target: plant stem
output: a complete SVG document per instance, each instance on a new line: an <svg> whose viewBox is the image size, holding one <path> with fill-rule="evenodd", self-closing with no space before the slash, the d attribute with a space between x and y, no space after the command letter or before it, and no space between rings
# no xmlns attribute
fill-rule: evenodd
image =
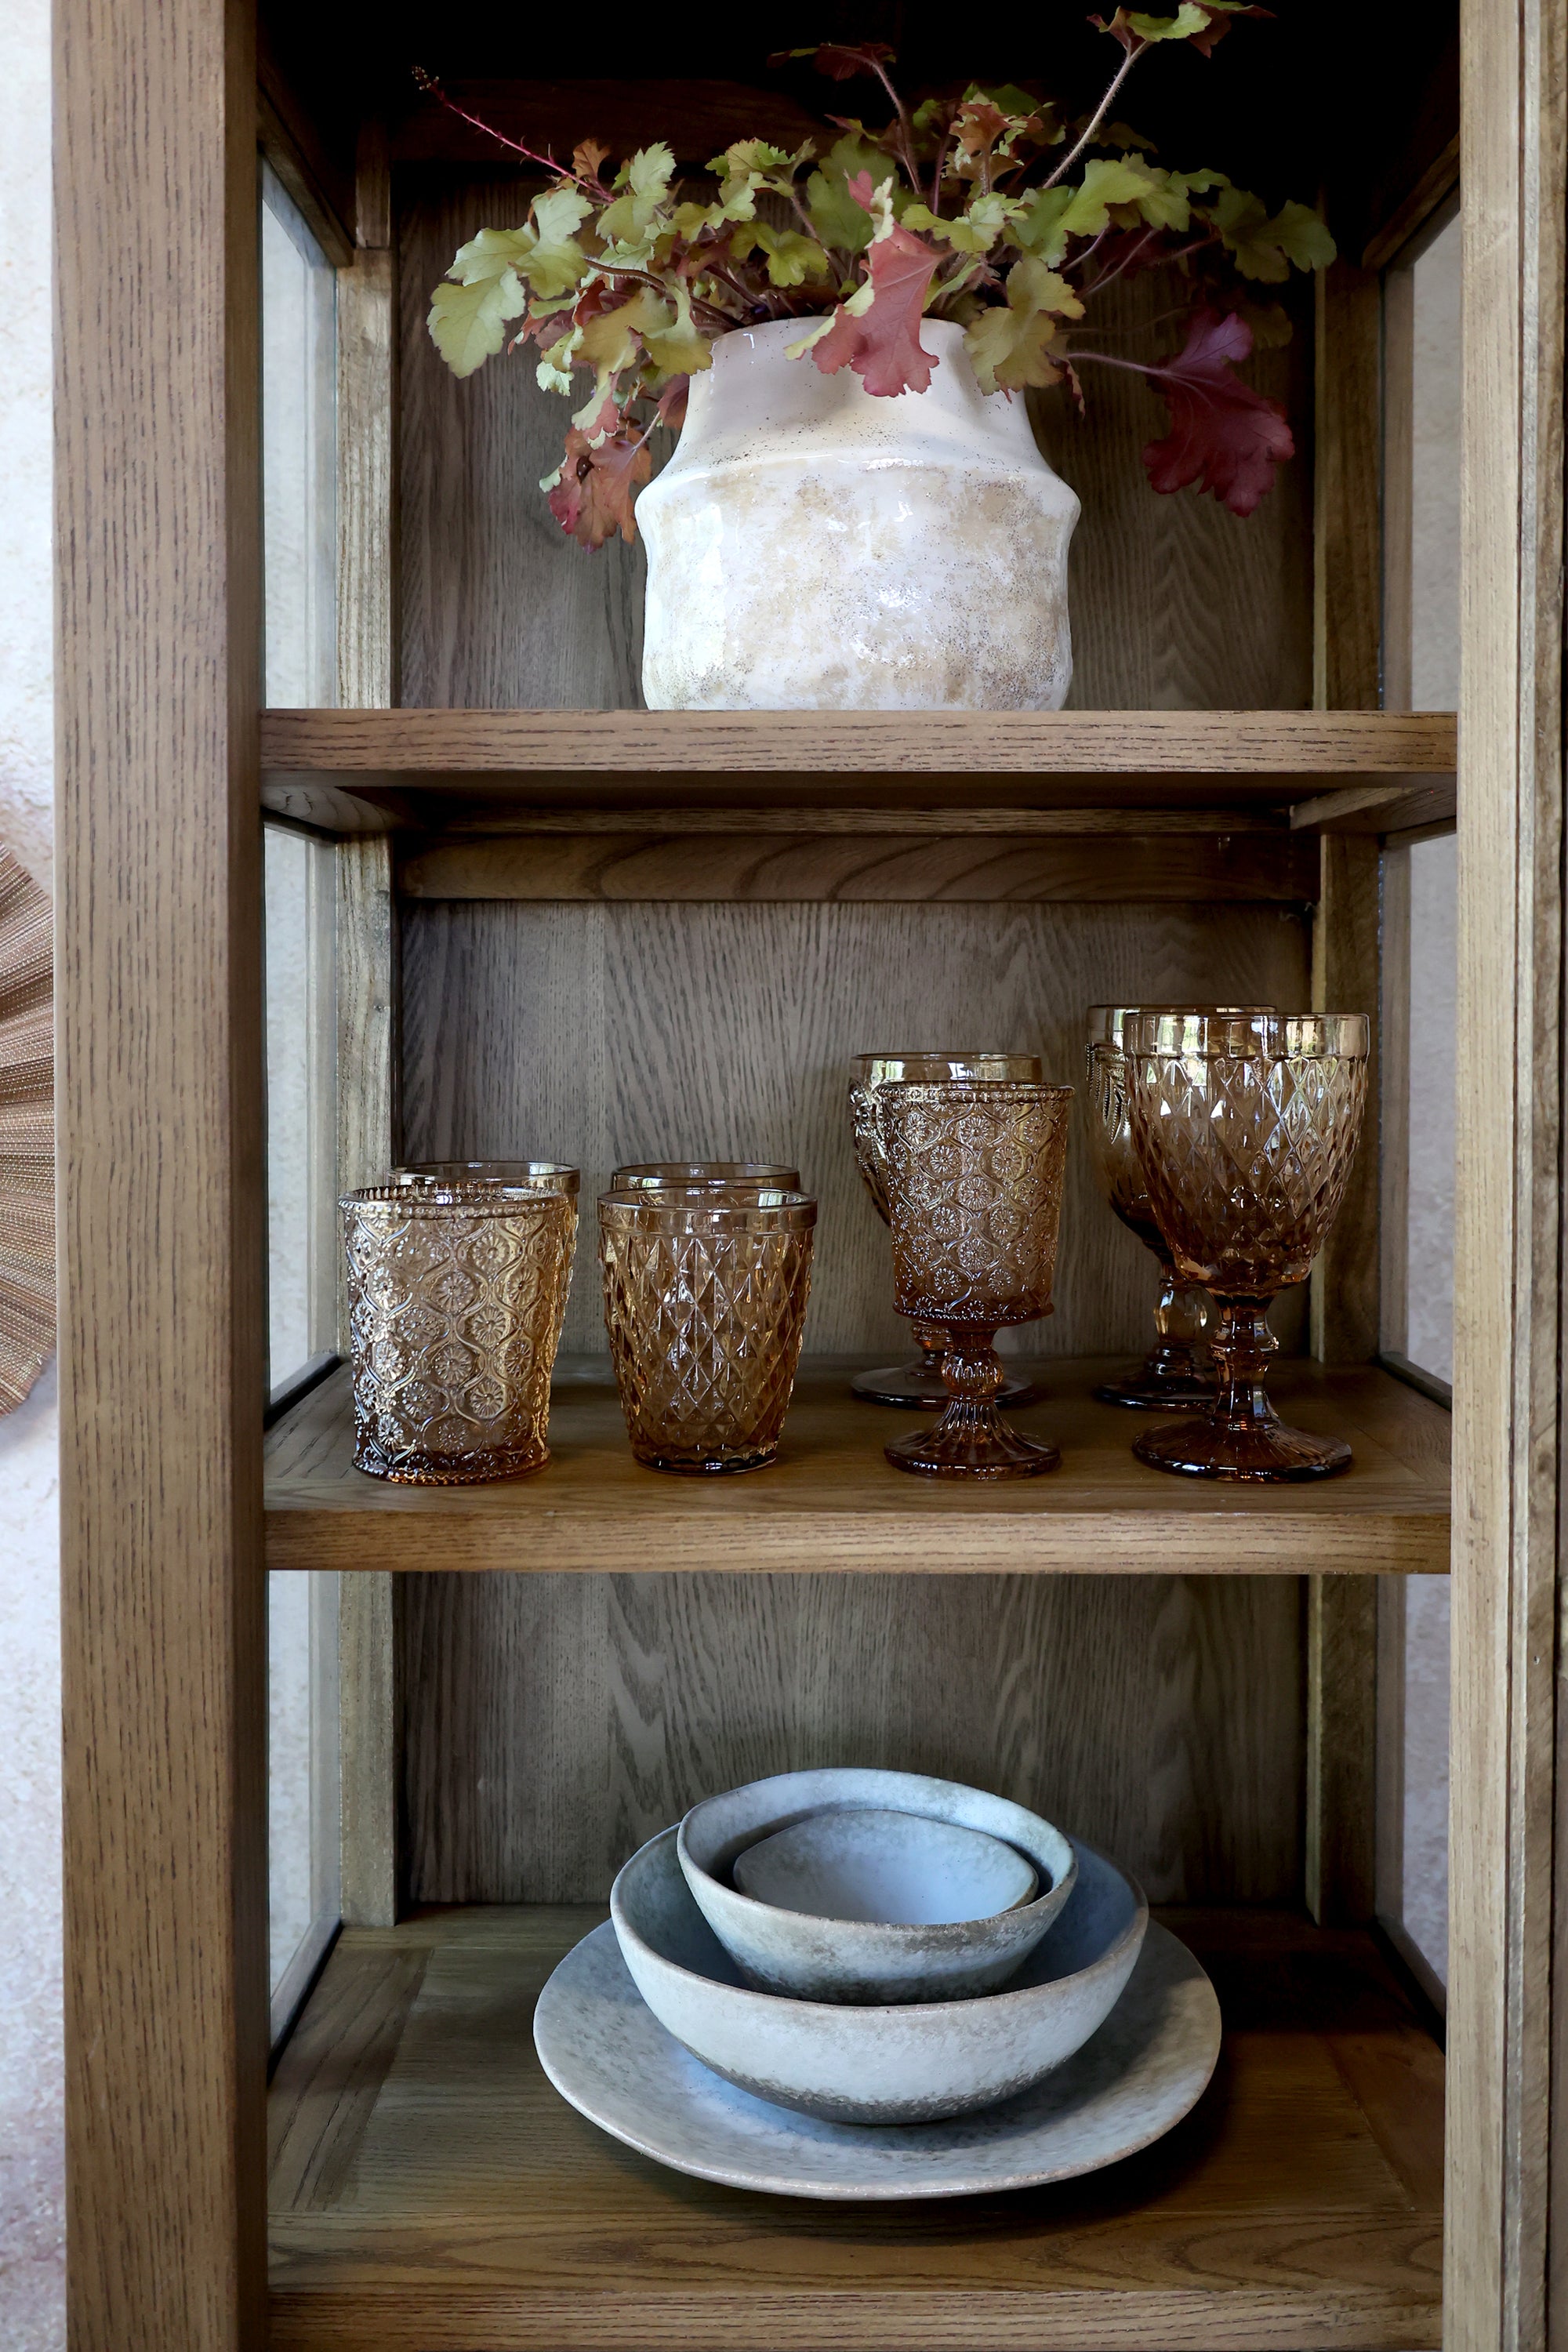
<svg viewBox="0 0 1568 2352"><path fill-rule="evenodd" d="M1130 47L1083 133L1060 164L1041 184L1044 190L1052 187L1069 171L1079 156L1091 142L1112 101L1134 64L1150 45L1141 41L1137 47Z"/></svg>
<svg viewBox="0 0 1568 2352"><path fill-rule="evenodd" d="M601 203L609 201L611 193L597 178L589 178L557 162L552 154L540 155L451 100L437 79L416 67L414 77L421 89L435 98L441 106L520 157L544 169L559 179L568 180L593 195Z"/></svg>

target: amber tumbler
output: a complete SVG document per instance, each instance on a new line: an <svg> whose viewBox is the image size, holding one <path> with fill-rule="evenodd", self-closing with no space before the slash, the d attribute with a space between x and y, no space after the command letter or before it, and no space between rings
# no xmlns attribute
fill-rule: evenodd
<svg viewBox="0 0 1568 2352"><path fill-rule="evenodd" d="M490 1181L450 1184L426 1180L389 1183L349 1193L342 1200L358 1467L374 1475L413 1485L468 1483L534 1471L546 1463L550 1384L575 1242L577 1210L574 1192Z"/></svg>
<svg viewBox="0 0 1568 2352"><path fill-rule="evenodd" d="M866 1053L856 1056L849 1097L857 1164L879 1216L889 1223L885 1154L878 1125L878 1099L881 1088L891 1084L958 1080L1039 1082L1042 1073L1039 1056L1026 1054L922 1052ZM851 1392L864 1401L904 1410L937 1410L948 1402L941 1370L947 1335L939 1325L916 1323L912 1329L920 1353L904 1363L865 1370L852 1377ZM1005 1375L999 1402L1021 1405L1037 1400L1040 1391L1032 1381Z"/></svg>
<svg viewBox="0 0 1568 2352"><path fill-rule="evenodd" d="M1088 1010L1086 1045L1089 1150L1100 1186L1114 1213L1156 1257L1161 1285L1154 1310L1155 1340L1141 1364L1094 1389L1100 1400L1135 1409L1169 1411L1212 1404L1215 1389L1215 1369L1205 1340L1210 1316L1208 1294L1179 1277L1155 1217L1142 1164L1131 1137L1124 1067L1126 1025L1145 1013L1269 1013L1270 1006L1099 1005Z"/></svg>
<svg viewBox="0 0 1568 2352"><path fill-rule="evenodd" d="M1004 1372L993 1344L998 1328L1039 1318L1049 1311L1064 1181L1071 1087L1038 1083L950 1081L930 1084L897 1083L883 1089L879 1112L892 1228L896 1306L911 1321L941 1327L945 1338L942 1370L947 1402L941 1423L886 1446L887 1459L900 1469L942 1477L999 1479L1039 1474L1057 1465L1058 1449L1012 1428L998 1409Z"/></svg>
<svg viewBox="0 0 1568 2352"><path fill-rule="evenodd" d="M802 1188L798 1170L784 1164L742 1160L695 1160L682 1162L671 1160L626 1164L616 1169L609 1189L613 1192L657 1190L694 1186L707 1188L738 1185L798 1192Z"/></svg>
<svg viewBox="0 0 1568 2352"><path fill-rule="evenodd" d="M692 1475L738 1473L763 1467L774 1459L798 1365L809 1286L816 1202L798 1191L743 1185L733 1188L680 1187L606 1193L598 1202L605 1318L616 1380L634 1457L653 1469Z"/></svg>
<svg viewBox="0 0 1568 2352"><path fill-rule="evenodd" d="M1340 1207L1360 1135L1367 1087L1368 1020L1360 1014L1239 1015L1149 1013L1130 1025L1124 1045L1131 1129L1158 1223L1183 1279L1202 1284L1215 1296L1220 1321L1210 1340L1220 1376L1215 1405L1203 1416L1152 1430L1133 1445L1138 1458L1160 1469L1234 1481L1306 1480L1342 1471L1351 1463L1350 1446L1282 1424L1267 1394L1264 1374L1278 1345L1267 1325L1268 1303L1279 1290L1304 1281Z"/></svg>

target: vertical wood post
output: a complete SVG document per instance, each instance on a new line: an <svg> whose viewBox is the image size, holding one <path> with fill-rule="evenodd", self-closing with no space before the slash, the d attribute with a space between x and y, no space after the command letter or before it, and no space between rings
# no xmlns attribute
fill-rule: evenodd
<svg viewBox="0 0 1568 2352"><path fill-rule="evenodd" d="M1377 274L1340 262L1318 278L1315 322L1314 557L1314 702L1320 709L1373 709L1379 704L1383 593L1380 496L1381 298ZM1305 1897L1313 1916L1323 1922L1367 1918L1374 1897L1376 1589L1369 1579L1313 1576L1306 1580L1308 1681ZM1313 1005L1320 1010L1368 1012L1374 1019L1366 1124L1345 1199L1312 1276L1310 1294L1311 1353L1324 1362L1365 1361L1378 1348L1378 846L1370 836L1325 834L1321 838L1319 895L1313 927Z"/></svg>
<svg viewBox="0 0 1568 2352"><path fill-rule="evenodd" d="M259 799L259 465L255 73L250 18L234 0L163 0L157 8L56 0L58 998L68 2300L73 2352L246 2352L264 2341L264 2090L268 2047L265 1644L260 1438L264 1373Z"/></svg>
<svg viewBox="0 0 1568 2352"><path fill-rule="evenodd" d="M395 278L385 127L372 121L362 131L356 178L357 248L352 263L337 272L339 373L338 580L339 699L345 708L388 708L395 700ZM350 1925L391 1925L398 1900L396 1595L390 1573L346 1574L340 1579L340 1749L342 1789L342 1912ZM364 1183L384 1171L396 1156L396 922L390 839L382 834L344 839L338 847L338 1171L340 1190Z"/></svg>
<svg viewBox="0 0 1568 2352"><path fill-rule="evenodd" d="M1563 2241L1563 2120L1550 2106L1550 2043L1568 2032L1568 1970L1552 1979L1553 1680L1562 1506L1563 598L1565 11L1562 0L1462 0L1463 196L1462 641L1460 698L1449 1978L1445 2342L1450 2352L1524 2352L1568 2339L1568 2310L1546 2302L1549 2161Z"/></svg>

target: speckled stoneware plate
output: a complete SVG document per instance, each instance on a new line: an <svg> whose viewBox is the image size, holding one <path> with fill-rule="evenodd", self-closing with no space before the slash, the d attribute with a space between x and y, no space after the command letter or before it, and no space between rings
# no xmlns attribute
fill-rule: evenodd
<svg viewBox="0 0 1568 2352"><path fill-rule="evenodd" d="M534 2039L545 2074L563 2097L588 2119L629 2147L679 2171L740 2189L823 2200L877 2200L984 2194L1046 2184L1101 2168L1152 2144L1188 2114L1210 2080L1220 2045L1220 2014L1213 1987L1198 1961L1172 1934L1152 1922L1130 1982L1111 2015L1079 2052L1033 2090L980 2114L921 2125L871 2126L831 2123L773 2105L727 2083L689 2054L655 2019L633 1984L608 1922L581 1941L555 1969L535 2008Z"/></svg>

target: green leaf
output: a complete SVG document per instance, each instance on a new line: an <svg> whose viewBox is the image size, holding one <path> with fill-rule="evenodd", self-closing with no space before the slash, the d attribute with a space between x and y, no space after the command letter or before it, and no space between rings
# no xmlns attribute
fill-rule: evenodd
<svg viewBox="0 0 1568 2352"><path fill-rule="evenodd" d="M1308 271L1325 268L1336 258L1337 248L1333 238L1316 211L1299 201L1285 204L1270 223L1270 231L1289 261L1300 270Z"/></svg>
<svg viewBox="0 0 1568 2352"><path fill-rule="evenodd" d="M675 169L673 152L664 142L658 142L637 151L622 167L613 184L624 192L601 215L596 227L606 246L641 247L645 242L650 226L669 189Z"/></svg>
<svg viewBox="0 0 1568 2352"><path fill-rule="evenodd" d="M1127 20L1135 33L1144 41L1152 42L1188 38L1206 32L1209 22L1208 11L1191 0L1184 0L1173 17L1164 18L1130 11Z"/></svg>
<svg viewBox="0 0 1568 2352"><path fill-rule="evenodd" d="M1065 278L1034 257L1025 257L1014 265L1006 279L1006 298L1008 306L1016 311L1043 311L1071 319L1082 319L1085 305Z"/></svg>
<svg viewBox="0 0 1568 2352"><path fill-rule="evenodd" d="M806 184L806 203L812 224L825 245L858 255L870 243L873 223L866 211L848 195L847 182L863 171L869 173L874 182L889 173L889 158L879 147L861 134L848 131L837 141L817 170L811 173Z"/></svg>
<svg viewBox="0 0 1568 2352"><path fill-rule="evenodd" d="M1335 256L1334 241L1316 214L1303 204L1289 203L1272 219L1258 196L1226 184L1207 212L1241 275L1264 283L1281 283L1289 278L1291 266L1309 270L1326 266Z"/></svg>
<svg viewBox="0 0 1568 2352"><path fill-rule="evenodd" d="M1079 192L1069 187L1060 185L1040 192L1028 205L1021 221L1015 226L1015 239L1022 247L1053 263L1061 259L1066 249L1067 235L1061 226L1065 214Z"/></svg>
<svg viewBox="0 0 1568 2352"><path fill-rule="evenodd" d="M1059 380L1060 371L1047 355L1056 330L1051 317L1040 311L1021 313L1009 307L993 307L982 311L966 331L963 341L982 390L985 394L1048 385Z"/></svg>
<svg viewBox="0 0 1568 2352"><path fill-rule="evenodd" d="M482 256L486 266L480 270L479 256L470 264L471 274L459 282L445 281L435 289L427 322L429 333L442 357L458 378L468 376L502 348L507 322L521 314L527 304L526 293L506 253L491 248ZM479 236L498 241L520 234L485 231ZM478 238L458 256L458 265L481 244Z"/></svg>
<svg viewBox="0 0 1568 2352"><path fill-rule="evenodd" d="M1087 163L1080 185L1047 189L1035 198L1016 233L1018 243L1051 264L1061 260L1070 236L1097 236L1108 226L1111 205L1138 204L1155 198L1158 182L1170 176L1157 173L1135 157L1097 158Z"/></svg>
<svg viewBox="0 0 1568 2352"><path fill-rule="evenodd" d="M646 349L657 373L657 382L704 371L712 365L711 344L693 324L689 290L682 284L674 289L674 307L668 326L645 326L643 332Z"/></svg>
<svg viewBox="0 0 1568 2352"><path fill-rule="evenodd" d="M591 201L575 189L560 186L536 197L531 209L531 224L516 234L524 246L514 266L536 295L547 299L562 296L578 286L589 263L574 233L594 210Z"/></svg>
<svg viewBox="0 0 1568 2352"><path fill-rule="evenodd" d="M778 287L797 287L808 278L822 279L830 276L830 264L821 247L813 239L795 230L777 231L760 224L754 234L755 246L766 255L770 282Z"/></svg>

